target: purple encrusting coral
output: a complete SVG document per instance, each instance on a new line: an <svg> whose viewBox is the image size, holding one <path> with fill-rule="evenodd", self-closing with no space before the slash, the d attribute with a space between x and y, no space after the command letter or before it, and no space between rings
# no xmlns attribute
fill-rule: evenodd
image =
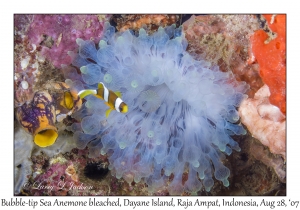
<svg viewBox="0 0 300 210"><path fill-rule="evenodd" d="M31 42L37 46L42 46L41 52L51 61L55 67L59 67L63 64L70 64L71 60L67 53L67 52L75 49L76 45L75 39L80 38L91 40L98 42L102 36L103 24L102 19L106 20L107 17L104 15L34 15L33 20L31 24L28 32L28 36Z"/></svg>
<svg viewBox="0 0 300 210"><path fill-rule="evenodd" d="M32 184L32 188L31 186L33 196L34 195L66 195L66 192L70 189L71 185L74 185L74 181L72 180L70 176L65 176L65 171L69 165L65 164L55 163L43 174L37 176Z"/></svg>
<svg viewBox="0 0 300 210"><path fill-rule="evenodd" d="M14 31L15 35L14 40L14 77L15 99L15 107L19 106L25 103L29 103L32 99L35 92L41 89L39 84L44 83L44 80L57 80L59 77L59 73L55 72L56 68L60 68L62 64L70 64L71 60L67 53L69 51L73 51L76 47L75 39L80 38L91 40L98 42L102 35L103 27L103 23L109 19L110 15L31 15L14 15Z"/></svg>

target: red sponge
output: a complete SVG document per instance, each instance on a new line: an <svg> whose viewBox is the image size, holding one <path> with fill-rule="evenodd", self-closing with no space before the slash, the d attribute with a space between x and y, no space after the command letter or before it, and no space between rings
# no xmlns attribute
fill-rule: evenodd
<svg viewBox="0 0 300 210"><path fill-rule="evenodd" d="M270 102L280 108L280 109L285 115L286 111L286 15L276 15L275 17L272 15L264 15L268 23L269 28L275 33L278 34L276 38L270 41L268 40L269 36L265 31L261 30L256 31L251 38L252 47L252 51L260 67L260 75L264 82L269 87L271 94L270 98Z"/></svg>

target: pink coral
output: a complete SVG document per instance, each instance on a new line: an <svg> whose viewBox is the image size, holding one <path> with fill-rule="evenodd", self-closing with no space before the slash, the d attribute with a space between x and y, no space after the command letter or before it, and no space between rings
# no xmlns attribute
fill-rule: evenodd
<svg viewBox="0 0 300 210"><path fill-rule="evenodd" d="M239 109L239 113L243 124L246 125L252 136L259 140L264 145L268 147L272 153L282 155L285 159L286 155L286 130L285 117L278 108L270 104L268 100L270 93L268 86L265 85L255 94L254 99L250 98L243 101Z"/></svg>
<svg viewBox="0 0 300 210"><path fill-rule="evenodd" d="M49 15L35 15L28 31L28 36L31 42L37 46L41 46L41 50L42 54L46 56L52 62L55 67L60 67L61 64L70 64L71 59L66 52L71 51L76 48L76 39L79 38L93 40L97 43L102 35L103 24L109 17L109 15L105 16L105 15Z"/></svg>
<svg viewBox="0 0 300 210"><path fill-rule="evenodd" d="M63 165L59 163L54 163L56 164L51 165L49 169L43 174L37 176L32 184L31 189L33 194L36 195L66 195L71 185L71 183L74 183L70 176L66 175L65 172L67 165L65 164Z"/></svg>
<svg viewBox="0 0 300 210"><path fill-rule="evenodd" d="M71 64L71 57L66 53L73 50L77 47L75 39L80 38L93 40L97 43L102 35L103 23L109 19L110 15L14 15L14 78L15 100L15 107L20 106L25 103L29 103L32 99L35 91L40 90L40 84L43 84L45 80L49 80L48 74L52 80L57 80L59 77L59 73L53 66L60 68L62 64ZM54 71L54 75L50 73Z"/></svg>

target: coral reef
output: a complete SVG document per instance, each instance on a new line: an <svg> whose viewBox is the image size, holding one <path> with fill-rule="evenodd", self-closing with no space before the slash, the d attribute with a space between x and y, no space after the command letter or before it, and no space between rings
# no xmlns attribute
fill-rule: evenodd
<svg viewBox="0 0 300 210"><path fill-rule="evenodd" d="M66 195L70 188L78 186L78 181L73 179L67 172L67 169L73 164L68 162L64 159L63 159L59 162L58 162L51 164L45 173L36 176L36 177L33 182L30 183L32 196L33 195Z"/></svg>
<svg viewBox="0 0 300 210"><path fill-rule="evenodd" d="M113 15L112 19L116 24L116 29L120 31L125 31L129 29L131 29L137 31L141 28L145 27L144 29L148 31L150 33L152 33L157 30L159 26L164 27L174 24L179 20L180 16L181 15L177 15L173 14L174 15L150 14L145 15L141 14L136 14L134 15Z"/></svg>
<svg viewBox="0 0 300 210"><path fill-rule="evenodd" d="M86 168L91 166L91 163L100 163L101 167L108 164L106 156L100 156L96 158L88 158L88 150L83 150L73 149L68 152L60 151L65 154L49 155L45 154L43 150L37 154L32 154L32 174L28 176L29 178L26 184L23 185L19 195L33 195L37 196L44 195L64 195L81 196L110 195L114 196L119 195L148 195L147 187L142 183L130 185L122 179L119 180L107 173L102 173L99 179L99 174L94 174L94 172L100 172L98 171L88 171L89 175L86 176ZM93 174L93 179L89 176Z"/></svg>
<svg viewBox="0 0 300 210"><path fill-rule="evenodd" d="M76 187L80 185L93 188L78 191L66 188L64 194L73 196L84 195L108 195L112 196L121 195L153 195L160 196L169 195L167 185L163 186L154 193L148 192L148 188L146 184L142 182L129 184L123 179L118 179L114 177L109 173L105 175L93 174L97 171L89 171L96 178L86 177L86 169L92 163L100 163L101 167L107 165L108 161L106 157L101 155L95 158L88 158L88 149L80 150L76 149L68 150L59 150L56 147L51 150L42 148L42 151L34 152L31 159L32 169L27 176L28 182L20 193L23 195L34 195L33 190L38 195L59 194L59 192L54 192L48 189L54 184L44 182L44 189L32 189L34 181L38 185L37 178L44 174L56 163L55 167L63 167L71 170L59 170L63 176L77 175L78 181ZM275 195L285 195L284 189L284 185L279 182L277 176L273 170L269 168L260 161L253 157L250 152L252 145L259 146L249 139L246 140L247 136L242 136L242 138L234 139L238 141L242 151L238 152L233 151L233 154L224 163L232 172L229 177L230 187L225 187L220 183L216 182L210 192L200 191L196 194L203 196L212 195ZM60 134L56 143L52 147L56 145L61 140L71 142L71 139L61 138L62 135ZM268 157L271 163L277 161L268 153ZM51 178L52 174L47 172L48 176L44 175L45 179ZM188 173L184 173L183 179L188 178ZM76 182L70 177L65 178L69 181ZM185 192L184 195L191 195Z"/></svg>
<svg viewBox="0 0 300 210"><path fill-rule="evenodd" d="M81 106L82 102L75 91L71 89L67 84L60 82L46 82L42 88L46 90L36 92L33 99L30 103L24 103L22 106L18 107L16 115L18 120L23 128L29 133L33 135L34 141L38 146L42 147L46 147L51 146L55 142L58 135L58 131L56 125L56 121L60 122L64 120L67 116L70 116L73 112L78 110Z"/></svg>
<svg viewBox="0 0 300 210"><path fill-rule="evenodd" d="M124 114L112 112L107 120L104 113L107 108L103 101L93 96L86 97L87 101L81 110L73 114L73 117L81 122L70 126L69 130L74 132L74 139L79 149L83 149L88 145L90 157L108 154L109 168L116 178L123 178L129 183L134 182L138 183L142 180L147 183L149 192L153 192L168 183L168 190L170 194L181 194L185 191L192 193L199 191L203 185L207 192L214 186L213 176L227 186L229 185L228 178L231 172L222 163L225 154L230 155L233 149L239 150L238 144L229 136L247 133L238 122L239 118L236 108L245 97L245 93L249 87L245 82L237 82L231 72L221 72L217 66L212 66L204 60L196 61L185 51L187 44L181 28L175 29L174 25L164 28L159 28L157 32L149 36L144 29L140 29L138 38L127 31L115 35L115 28L105 23L105 32L97 47L93 42L77 39L80 54L73 56L72 64L81 70L83 83L74 80L74 89L81 90L87 88L95 89L98 82L103 82L105 86L114 91L120 90L129 108L128 113ZM182 178L188 170L186 181L182 184Z"/></svg>
<svg viewBox="0 0 300 210"><path fill-rule="evenodd" d="M286 181L286 173L284 160L280 157L277 157L269 152L260 144L256 142L252 141L250 147L250 151L253 156L258 160L262 162L266 165L274 169L274 170L278 177L281 182L285 183ZM247 139L247 141L251 141L251 139Z"/></svg>
<svg viewBox="0 0 300 210"><path fill-rule="evenodd" d="M264 145L268 147L272 153L276 154L280 154L285 160L286 156L286 125L285 116L280 112L279 108L275 106L270 104L268 99L270 95L269 87L265 85L256 93L254 98L249 98L243 101L239 109L239 113L241 118L241 122L246 125L252 136L259 140Z"/></svg>
<svg viewBox="0 0 300 210"><path fill-rule="evenodd" d="M37 54L37 47L29 41L27 36L25 34L27 33L29 25L33 17L29 15L27 16L23 16L15 15L14 45L14 97L14 103L15 107L22 105L26 102L30 102L34 96L35 90L35 82L38 72L39 66L39 62L43 62L45 60Z"/></svg>
<svg viewBox="0 0 300 210"><path fill-rule="evenodd" d="M101 162L91 162L87 164L84 170L84 172L85 176L91 179L97 179L99 180L103 178L108 172L108 164Z"/></svg>
<svg viewBox="0 0 300 210"><path fill-rule="evenodd" d="M284 115L286 112L286 15L282 15L263 15L267 20L268 26L271 30L273 34L270 36L263 30L259 30L255 32L251 38L251 48L253 55L257 61L259 65L259 71L262 78L265 84L267 84L270 89L270 103L280 108L281 111Z"/></svg>
<svg viewBox="0 0 300 210"><path fill-rule="evenodd" d="M32 15L14 15L14 71L15 107L20 106L31 101L35 92L40 90L43 83L48 80L59 81L63 81L62 73L56 68L60 68L62 64L70 64L71 60L67 53L70 50L74 50L76 46L75 38L83 38L93 40L98 42L102 33L103 23L110 18L110 15L42 15L38 14Z"/></svg>
<svg viewBox="0 0 300 210"><path fill-rule="evenodd" d="M15 166L14 170L15 180L14 184L15 188L14 194L18 194L25 191L26 186L30 179L34 178L38 175L44 173L44 169L48 167L48 161L49 157L52 157L61 153L65 153L70 151L76 147L72 138L72 137L65 132L60 130L58 132L58 137L54 145L44 148L42 148L35 145L32 138L32 135L28 133L22 128L20 126L18 122L16 122L16 125L14 137L14 162Z"/></svg>
<svg viewBox="0 0 300 210"><path fill-rule="evenodd" d="M227 188L223 187L215 187L213 191L206 194L203 192L197 195L211 195L216 196L220 195L227 196L239 196L243 195L252 196L265 195L263 196L272 195L286 195L285 188L285 181L283 175L285 174L285 170L282 159L275 155L271 154L266 147L263 146L259 141L252 137L250 133L244 136L237 136L234 138L239 144L241 148L240 152L233 151L232 155L229 156L224 164L230 169L231 173L229 180L231 185Z"/></svg>
<svg viewBox="0 0 300 210"><path fill-rule="evenodd" d="M183 23L183 28L189 44L187 51L191 53L195 59L199 60L203 59L207 60L213 64L219 66L222 71L232 71L238 81L244 81L251 86L247 93L251 97L263 84L258 72L258 66L254 64L249 64L248 61L249 57L248 52L250 47L250 43L249 39L251 34L260 27L256 17L253 15L205 15L195 16L193 15L190 19Z"/></svg>
<svg viewBox="0 0 300 210"><path fill-rule="evenodd" d="M34 44L41 47L41 54L51 61L55 67L59 67L60 69L61 64L70 64L71 60L67 53L67 52L75 49L76 45L75 41L77 38L81 38L91 40L98 42L102 36L103 22L109 18L109 16L101 15L38 15L34 15L32 22L28 31L28 36L32 44Z"/></svg>

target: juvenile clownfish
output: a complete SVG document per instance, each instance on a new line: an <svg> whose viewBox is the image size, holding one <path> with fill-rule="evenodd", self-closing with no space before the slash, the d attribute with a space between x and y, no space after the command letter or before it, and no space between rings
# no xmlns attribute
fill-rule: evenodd
<svg viewBox="0 0 300 210"><path fill-rule="evenodd" d="M121 92L114 92L106 88L104 84L101 81L98 85L98 89L96 90L91 89L83 90L78 93L79 97L82 99L87 96L92 94L98 98L99 98L105 101L105 103L109 108L105 113L107 118L112 110L116 110L117 112L126 113L127 113L128 109L128 108L127 104L122 101L121 96Z"/></svg>
<svg viewBox="0 0 300 210"><path fill-rule="evenodd" d="M74 105L74 100L72 95L70 91L65 91L63 95L63 100L61 101L61 105L69 110L73 109Z"/></svg>
<svg viewBox="0 0 300 210"><path fill-rule="evenodd" d="M74 100L72 95L70 91L66 91L65 93L64 91L64 106L69 110L73 109L74 105Z"/></svg>
<svg viewBox="0 0 300 210"><path fill-rule="evenodd" d="M70 91L65 91L63 94L59 104L63 107L67 109L69 111L73 109L74 105L74 100L72 95ZM57 112L56 118L57 122L61 122L64 118L65 119L68 113L61 112L60 110L55 111Z"/></svg>
<svg viewBox="0 0 300 210"><path fill-rule="evenodd" d="M63 120L69 115L71 115L74 111L78 110L81 106L82 102L80 98L77 94L77 92L70 90L65 90L62 95L61 93L58 99L59 105L56 110L56 118L57 122L61 122Z"/></svg>

